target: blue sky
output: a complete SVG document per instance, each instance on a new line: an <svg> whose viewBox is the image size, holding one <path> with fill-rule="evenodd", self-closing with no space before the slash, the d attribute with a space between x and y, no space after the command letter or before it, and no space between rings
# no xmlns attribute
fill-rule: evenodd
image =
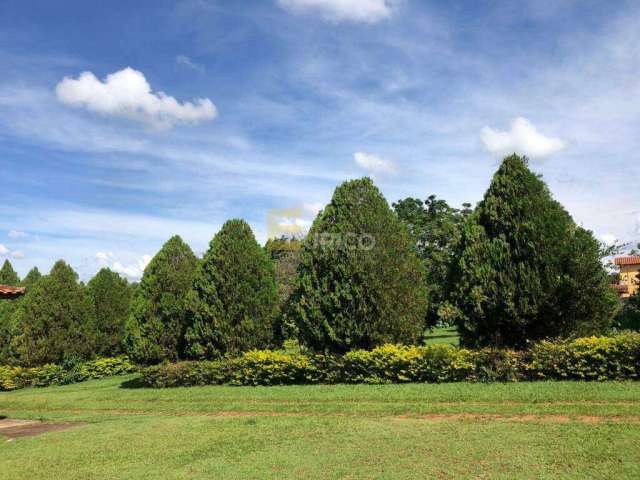
<svg viewBox="0 0 640 480"><path fill-rule="evenodd" d="M638 241L640 234L640 10L639 2L536 1L304 0L219 1L214 0L113 2L0 0L0 184L0 256L9 258L21 275L34 265L46 272L57 258L66 258L85 280L105 264L135 279L150 256L172 235L178 233L200 254L226 218L241 217L250 222L259 240L268 238L268 213L290 208L278 222L305 227L343 179L371 175L390 202L410 195L425 198L432 192L454 204L479 201L502 154L513 150L530 155L532 168L543 174L556 198L564 204L576 221L608 240Z"/></svg>

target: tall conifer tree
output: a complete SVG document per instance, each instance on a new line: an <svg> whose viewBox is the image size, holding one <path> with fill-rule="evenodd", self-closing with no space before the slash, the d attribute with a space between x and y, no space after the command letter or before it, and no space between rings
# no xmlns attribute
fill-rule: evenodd
<svg viewBox="0 0 640 480"><path fill-rule="evenodd" d="M343 352L356 348L370 348L386 342L414 343L419 341L425 326L426 305L425 274L406 227L393 212L385 199L368 177L343 183L335 191L331 201L315 220L302 249L296 289L293 295L292 315L298 325L302 339L308 346L316 350Z"/></svg>
<svg viewBox="0 0 640 480"><path fill-rule="evenodd" d="M212 240L196 275L194 282L191 323L186 336L190 355L197 358L213 358L228 354L234 355L251 349L267 347L272 339L274 322L278 308L278 295L276 286L274 265L265 251L257 242L249 225L244 220L234 219L226 222Z"/></svg>

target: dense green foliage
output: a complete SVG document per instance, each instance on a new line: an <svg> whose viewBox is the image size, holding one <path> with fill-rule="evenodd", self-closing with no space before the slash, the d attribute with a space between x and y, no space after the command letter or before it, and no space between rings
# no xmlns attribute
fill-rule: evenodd
<svg viewBox="0 0 640 480"><path fill-rule="evenodd" d="M281 344L287 339L293 339L298 337L298 329L287 307L295 287L302 243L301 239L282 236L284 237L270 239L266 242L265 247L266 252L275 264L276 283L278 293L280 314L278 316L274 328L274 343Z"/></svg>
<svg viewBox="0 0 640 480"><path fill-rule="evenodd" d="M427 305L423 267L413 247L411 238L405 226L390 208L384 197L368 178L344 182L335 191L331 201L315 220L303 245L296 289L292 296L292 315L298 325L303 342L314 350L323 351L343 352L356 348L371 348L387 342L416 343L423 331Z"/></svg>
<svg viewBox="0 0 640 480"><path fill-rule="evenodd" d="M622 330L626 329L640 331L640 291L638 291L626 300L615 320L614 324L616 328Z"/></svg>
<svg viewBox="0 0 640 480"><path fill-rule="evenodd" d="M455 258L455 251L460 238L461 226L471 213L470 204L464 204L462 210L450 207L445 200L437 199L435 195L431 195L424 201L414 198L407 198L394 203L393 206L399 218L407 225L416 245L417 252L424 263L426 274L426 284L428 308L426 323L429 328L439 324L449 324L452 320L451 308L447 301L449 288L451 266Z"/></svg>
<svg viewBox="0 0 640 480"><path fill-rule="evenodd" d="M20 282L18 275L13 268L9 260L5 260L3 264L2 268L0 268L0 285L18 286Z"/></svg>
<svg viewBox="0 0 640 480"><path fill-rule="evenodd" d="M184 334L187 326L188 306L188 294L191 289L198 261L189 246L177 235L167 241L145 269L141 282L131 303L131 313L126 325L125 343L127 353L134 361L144 363L154 363L164 360L175 360L182 356L184 348Z"/></svg>
<svg viewBox="0 0 640 480"><path fill-rule="evenodd" d="M90 361L66 365L47 364L40 367L33 367L29 368L19 367L0 366L0 391L8 391L28 387L44 387L52 385L62 385L81 382L86 380L126 374L136 371L136 366L125 357L118 357L114 358L100 358Z"/></svg>
<svg viewBox="0 0 640 480"><path fill-rule="evenodd" d="M84 286L78 282L78 275L61 259L53 267L50 273L38 281L29 289L19 304L13 316L16 331L11 341L12 349L21 365L32 366L60 362L75 358L88 359L94 356L98 337L95 318L95 310Z"/></svg>
<svg viewBox="0 0 640 480"><path fill-rule="evenodd" d="M125 333L125 326L129 313L132 290L127 281L114 272L107 268L103 268L88 282L87 289L95 308L96 316L96 326L98 333L97 354L103 356L113 356L123 353L123 341Z"/></svg>
<svg viewBox="0 0 640 480"><path fill-rule="evenodd" d="M459 310L458 325L463 343L467 345L504 345L522 348L531 340L605 331L609 325L617 304L614 292L609 288L607 274L601 262L599 246L591 233L577 226L560 204L553 199L544 182L528 168L526 159L513 155L506 158L495 175L487 192L474 213L464 225L453 271L453 286L450 298Z"/></svg>
<svg viewBox="0 0 640 480"><path fill-rule="evenodd" d="M15 357L12 351L11 341L15 332L15 324L13 316L20 299L0 299L0 364L7 363L14 363ZM0 285L18 286L20 282L19 277L7 259L0 270Z"/></svg>
<svg viewBox="0 0 640 480"><path fill-rule="evenodd" d="M640 333L627 333L612 337L590 337L567 341L542 341L525 352L505 349L488 349L472 350L441 344L413 347L398 345L385 345L369 350L353 350L341 356L263 351L248 352L241 357L210 362L186 362L153 366L142 371L146 386L159 387L186 386L216 384L243 385L269 385L335 383L404 383L409 382L506 381L554 379L559 380L636 380L640 378Z"/></svg>
<svg viewBox="0 0 640 480"><path fill-rule="evenodd" d="M190 325L186 333L187 355L196 358L214 358L227 354L235 354L256 348L263 348L271 342L274 322L278 308L278 300L273 263L264 250L256 241L249 225L243 220L228 220L211 241L210 246L198 268L193 284L191 299L192 311L190 315Z"/></svg>
<svg viewBox="0 0 640 480"><path fill-rule="evenodd" d="M35 267L30 270L22 281L20 285L28 289L34 285L42 276L38 268Z"/></svg>

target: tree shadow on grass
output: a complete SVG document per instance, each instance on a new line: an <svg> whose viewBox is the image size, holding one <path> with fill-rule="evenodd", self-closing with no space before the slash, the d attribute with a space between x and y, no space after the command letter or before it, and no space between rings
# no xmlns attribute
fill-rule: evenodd
<svg viewBox="0 0 640 480"><path fill-rule="evenodd" d="M142 375L134 378L124 381L121 383L119 388L130 389L134 389L145 388L146 386L143 381Z"/></svg>

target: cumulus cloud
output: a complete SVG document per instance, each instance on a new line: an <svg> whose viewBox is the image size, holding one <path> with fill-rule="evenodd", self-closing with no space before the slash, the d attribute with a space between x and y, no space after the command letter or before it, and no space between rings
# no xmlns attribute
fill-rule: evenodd
<svg viewBox="0 0 640 480"><path fill-rule="evenodd" d="M394 0L277 0L277 3L283 8L293 13L316 13L328 20L337 22L342 21L350 21L374 23L387 18L392 14L395 4L398 2Z"/></svg>
<svg viewBox="0 0 640 480"><path fill-rule="evenodd" d="M539 132L535 126L525 118L519 117L512 121L509 131L502 131L486 126L481 130L481 141L488 152L497 156L502 157L514 153L525 155L533 159L541 160L566 148L567 143L559 138L546 136Z"/></svg>
<svg viewBox="0 0 640 480"><path fill-rule="evenodd" d="M146 267L151 260L151 255L143 255L141 258L130 264L126 264L115 259L114 253L109 251L98 251L95 256L98 263L101 267L107 267L119 274L126 277L131 280L138 280L143 274Z"/></svg>
<svg viewBox="0 0 640 480"><path fill-rule="evenodd" d="M97 252L95 257L101 265L106 265L113 257L114 256L112 252L104 252L100 251L98 252Z"/></svg>
<svg viewBox="0 0 640 480"><path fill-rule="evenodd" d="M24 231L11 230L8 235L9 235L10 238L14 239L27 237L28 236L27 233L23 232Z"/></svg>
<svg viewBox="0 0 640 480"><path fill-rule="evenodd" d="M10 257L16 259L23 259L25 256L24 252L23 252L19 250L12 250L2 244L0 244L0 257Z"/></svg>
<svg viewBox="0 0 640 480"><path fill-rule="evenodd" d="M369 153L361 152L356 152L354 155L354 159L357 165L363 169L372 173L394 173L396 170L396 166L394 162Z"/></svg>
<svg viewBox="0 0 640 480"><path fill-rule="evenodd" d="M125 265L117 261L113 263L111 267L113 271L129 278L129 279L136 280L141 278L147 265L148 265L152 258L150 255L143 255L140 259L135 262L131 264Z"/></svg>
<svg viewBox="0 0 640 480"><path fill-rule="evenodd" d="M90 72L83 72L77 78L65 77L56 87L57 98L64 104L85 108L90 111L105 115L124 117L144 122L157 128L169 128L178 123L196 124L216 117L217 109L209 98L198 98L191 102L187 101L182 103L161 91L152 92L151 87L142 72L128 67L117 72L110 74L102 81Z"/></svg>

